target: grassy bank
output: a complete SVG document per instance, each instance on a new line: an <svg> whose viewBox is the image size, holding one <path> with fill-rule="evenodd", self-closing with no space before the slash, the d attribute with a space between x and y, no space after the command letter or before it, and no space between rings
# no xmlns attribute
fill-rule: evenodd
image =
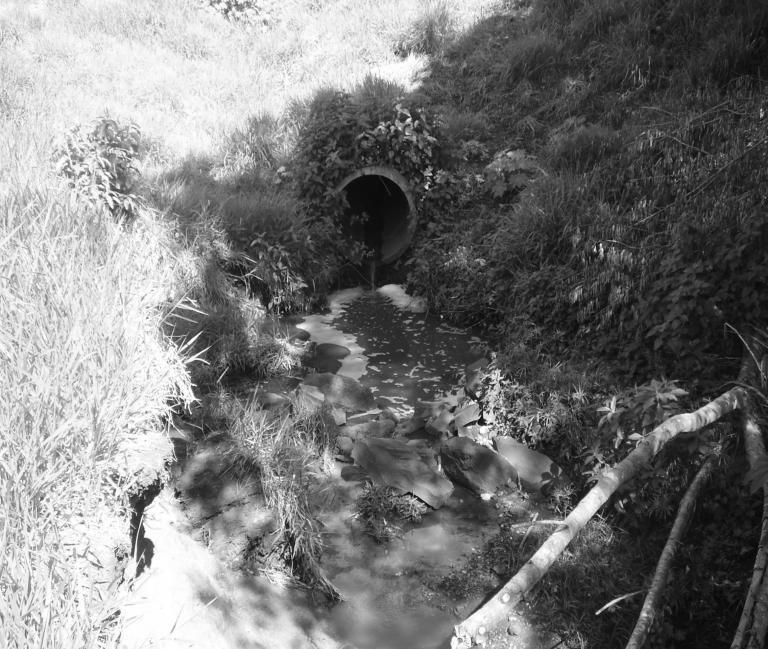
<svg viewBox="0 0 768 649"><path fill-rule="evenodd" d="M163 430L173 410L194 398L190 377L201 386L212 385L225 373L259 371L264 349L253 331L264 309L244 296L227 274L283 270L267 283L265 302L294 301L293 289L320 273L312 237L294 197L280 191L278 170L290 157L302 104L322 87L347 89L372 71L407 86L423 59L417 53L401 59L392 52L417 10L409 3L338 2L325 4L299 0L263 5L253 21L229 20L202 1L6 2L0 9L0 381L0 492L0 645L10 648L115 646L119 635L117 587L128 553L128 497L162 474L169 449ZM134 122L140 136L133 160L141 174L123 196L136 201L131 218L119 223L101 201L76 198L55 170L54 151L72 126L86 125L106 115L123 125ZM241 256L246 248L279 253L257 265ZM200 353L208 363L187 361Z"/></svg>
<svg viewBox="0 0 768 649"><path fill-rule="evenodd" d="M435 59L421 92L445 113L445 137L453 146L449 166L459 187L480 174L473 193L433 221L414 254L410 284L456 321L491 328L500 341L520 340L545 346L549 353L594 356L615 361L622 373L644 379L661 373L699 382L737 372L741 344L727 325L740 330L763 326L768 315L760 296L766 289L764 158L768 144L765 97L768 9L757 1L735 7L727 3L666 0L642 4L588 0L576 2L518 2L480 22L446 47L443 57Z"/></svg>
<svg viewBox="0 0 768 649"><path fill-rule="evenodd" d="M731 4L668 0L641 4L590 0L559 2L512 2L445 45L418 93L443 116L445 183L451 201L424 223L410 260L409 287L427 297L432 307L459 324L483 328L500 350L484 379L483 400L496 416L496 429L549 453L574 475L575 493L554 493L553 505L565 508L601 470L625 456L654 424L709 397L737 375L743 346L735 332L766 331L766 236L765 156L768 149L765 67L768 51L768 10L763 2ZM703 453L724 449L718 484L722 507L706 507L692 536L697 546L680 560L652 641L655 646L721 646L730 642L747 585L749 564L718 548L755 546L759 503L732 480L745 472L738 427L727 425L676 445L614 499L604 513L614 528L609 541L588 529L532 599L547 617L557 610L556 623L568 646L610 646L625 639L637 609L625 601L597 621L589 599L624 592L650 568L681 495ZM499 559L522 561L518 539L499 535L465 571L495 581ZM725 573L739 576L707 599L695 596ZM696 551L708 557L706 567L695 561ZM474 570L484 560L490 568Z"/></svg>

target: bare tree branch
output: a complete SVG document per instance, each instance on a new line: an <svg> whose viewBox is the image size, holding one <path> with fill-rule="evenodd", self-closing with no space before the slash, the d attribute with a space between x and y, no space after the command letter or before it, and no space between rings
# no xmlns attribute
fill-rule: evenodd
<svg viewBox="0 0 768 649"><path fill-rule="evenodd" d="M627 644L625 649L642 649L657 613L659 601L667 582L668 577L678 546L682 544L682 539L686 532L691 519L699 492L710 476L714 467L716 456L711 454L703 463L687 490L680 503L674 523L658 562L651 585L644 602L638 620Z"/></svg>
<svg viewBox="0 0 768 649"><path fill-rule="evenodd" d="M713 423L729 413L742 409L747 401L746 389L736 387L692 413L679 414L665 421L639 443L637 447L620 463L605 472L594 486L571 513L539 549L499 592L463 622L455 627L451 645L452 649L461 649L478 644L490 645L489 640L503 647L504 622L515 606L522 598L545 574L575 536L619 487L633 477L648 464L666 443L681 433L697 431Z"/></svg>

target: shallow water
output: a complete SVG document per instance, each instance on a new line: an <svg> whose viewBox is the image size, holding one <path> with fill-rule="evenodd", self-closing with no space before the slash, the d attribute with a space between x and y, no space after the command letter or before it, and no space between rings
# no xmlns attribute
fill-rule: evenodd
<svg viewBox="0 0 768 649"><path fill-rule="evenodd" d="M462 604L460 611L470 610L474 606L450 600L428 587L455 567L461 565L468 554L482 546L485 537L495 530L496 509L461 489L449 501L445 507L426 516L420 524L404 529L400 536L385 544L377 544L344 515L351 515L351 507L342 509L342 515L325 519L327 548L323 562L328 576L345 600L323 615L327 633L357 649L435 649L446 647L454 625L461 621L456 606Z"/></svg>
<svg viewBox="0 0 768 649"><path fill-rule="evenodd" d="M357 379L375 394L379 407L387 407L404 417L410 415L416 402L433 400L457 384L465 366L482 356L482 340L445 323L438 317L427 315L420 301L409 297L398 285L388 285L373 291L349 289L335 293L330 297L329 313L307 316L298 326L310 333L312 341L322 344L341 345L351 352L342 360L336 372ZM327 363L321 356L317 363Z"/></svg>
<svg viewBox="0 0 768 649"><path fill-rule="evenodd" d="M469 553L482 547L484 539L498 531L495 521L498 514L493 505L458 487L442 509L428 513L420 524L404 527L399 537L380 545L363 532L354 518L354 501L363 484L338 479L335 491L320 515L325 535L324 569L345 600L328 611L317 611L326 631L346 649L436 649L448 646L453 627L479 602L461 603L447 599L427 586L463 563ZM329 312L309 316L296 326L305 329L321 350L315 362L320 368L334 367L337 373L355 378L373 391L379 408L391 408L401 419L411 416L416 402L434 400L457 384L465 366L481 356L481 340L425 314L422 305L405 294L400 287L391 285L372 292L354 288L331 295ZM323 357L324 348L332 351L331 357ZM349 354L339 353L339 346L347 348Z"/></svg>

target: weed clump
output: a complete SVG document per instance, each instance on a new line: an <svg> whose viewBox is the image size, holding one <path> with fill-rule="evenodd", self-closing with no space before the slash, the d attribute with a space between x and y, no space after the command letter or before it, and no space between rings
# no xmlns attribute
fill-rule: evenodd
<svg viewBox="0 0 768 649"><path fill-rule="evenodd" d="M339 600L339 594L323 574L319 563L323 547L322 536L309 502L309 493L323 478L323 471L329 465L337 429L326 406L319 408L294 400L291 407L291 415L284 412L276 414L261 410L257 402L244 403L233 401L229 419L229 432L243 456L258 465L261 484L266 503L276 516L276 531L268 547L261 552L268 557L262 569L269 570L271 557L273 569L282 570L285 564L300 582L310 586L332 601Z"/></svg>
<svg viewBox="0 0 768 649"><path fill-rule="evenodd" d="M385 543L400 534L401 530L397 527L396 522L420 522L429 509L427 505L411 494L401 492L391 487L368 483L356 502L356 516L363 524L364 530L378 543Z"/></svg>

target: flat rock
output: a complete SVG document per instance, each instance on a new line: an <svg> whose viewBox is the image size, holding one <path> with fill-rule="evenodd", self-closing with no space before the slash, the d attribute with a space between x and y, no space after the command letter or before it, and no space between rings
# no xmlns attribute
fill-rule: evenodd
<svg viewBox="0 0 768 649"><path fill-rule="evenodd" d="M498 452L502 456L516 469L521 484L527 491L539 491L552 482L563 478L562 469L547 456L531 449L512 438L497 436L494 440L494 445Z"/></svg>
<svg viewBox="0 0 768 649"><path fill-rule="evenodd" d="M502 487L515 485L517 481L517 471L506 459L496 452L465 437L457 436L449 439L442 444L440 451L440 455L443 471L453 481L464 486L477 493L494 493Z"/></svg>
<svg viewBox="0 0 768 649"><path fill-rule="evenodd" d="M311 408L318 408L322 406L325 401L325 394L318 388L312 385L300 384L297 389L297 395L302 404Z"/></svg>
<svg viewBox="0 0 768 649"><path fill-rule="evenodd" d="M349 411L361 412L375 408L374 397L370 390L352 378L326 372L306 375L302 385L316 388L324 394L326 400L332 404L340 406Z"/></svg>
<svg viewBox="0 0 768 649"><path fill-rule="evenodd" d="M309 340L311 336L309 332L304 329L296 327L292 327L289 333L289 342L305 342Z"/></svg>
<svg viewBox="0 0 768 649"><path fill-rule="evenodd" d="M346 411L342 408L335 407L331 409L331 414L333 418L334 422L337 426L343 426L347 421L347 416Z"/></svg>
<svg viewBox="0 0 768 649"><path fill-rule="evenodd" d="M426 421L437 416L446 409L446 404L442 401L436 401L432 402L418 402L415 407L413 418L419 420Z"/></svg>
<svg viewBox="0 0 768 649"><path fill-rule="evenodd" d="M352 439L358 439L362 437L383 437L392 433L395 428L395 423L389 419L372 421L357 424L347 425L340 429L340 433Z"/></svg>
<svg viewBox="0 0 768 649"><path fill-rule="evenodd" d="M400 423L399 422L399 418L390 408L384 407L379 415L379 419L387 419L392 421L396 424Z"/></svg>
<svg viewBox="0 0 768 649"><path fill-rule="evenodd" d="M409 444L401 440L374 438L365 439L361 438L356 441L352 456L356 463L365 469L374 483L393 487L407 493L413 494L431 507L436 509L443 506L453 490L451 482L442 476L431 466L425 454L428 450L424 449L418 445Z"/></svg>
<svg viewBox="0 0 768 649"><path fill-rule="evenodd" d="M347 436L341 435L336 438L336 448L341 455L350 456L355 444L354 440Z"/></svg>
<svg viewBox="0 0 768 649"><path fill-rule="evenodd" d="M315 346L315 355L313 364L318 373L334 373L340 369L342 365L342 359L350 355L350 350L344 346L332 343L321 343Z"/></svg>
<svg viewBox="0 0 768 649"><path fill-rule="evenodd" d="M486 425L474 424L470 424L459 429L459 436L467 437L475 441L485 445L489 444L491 441L491 427Z"/></svg>

